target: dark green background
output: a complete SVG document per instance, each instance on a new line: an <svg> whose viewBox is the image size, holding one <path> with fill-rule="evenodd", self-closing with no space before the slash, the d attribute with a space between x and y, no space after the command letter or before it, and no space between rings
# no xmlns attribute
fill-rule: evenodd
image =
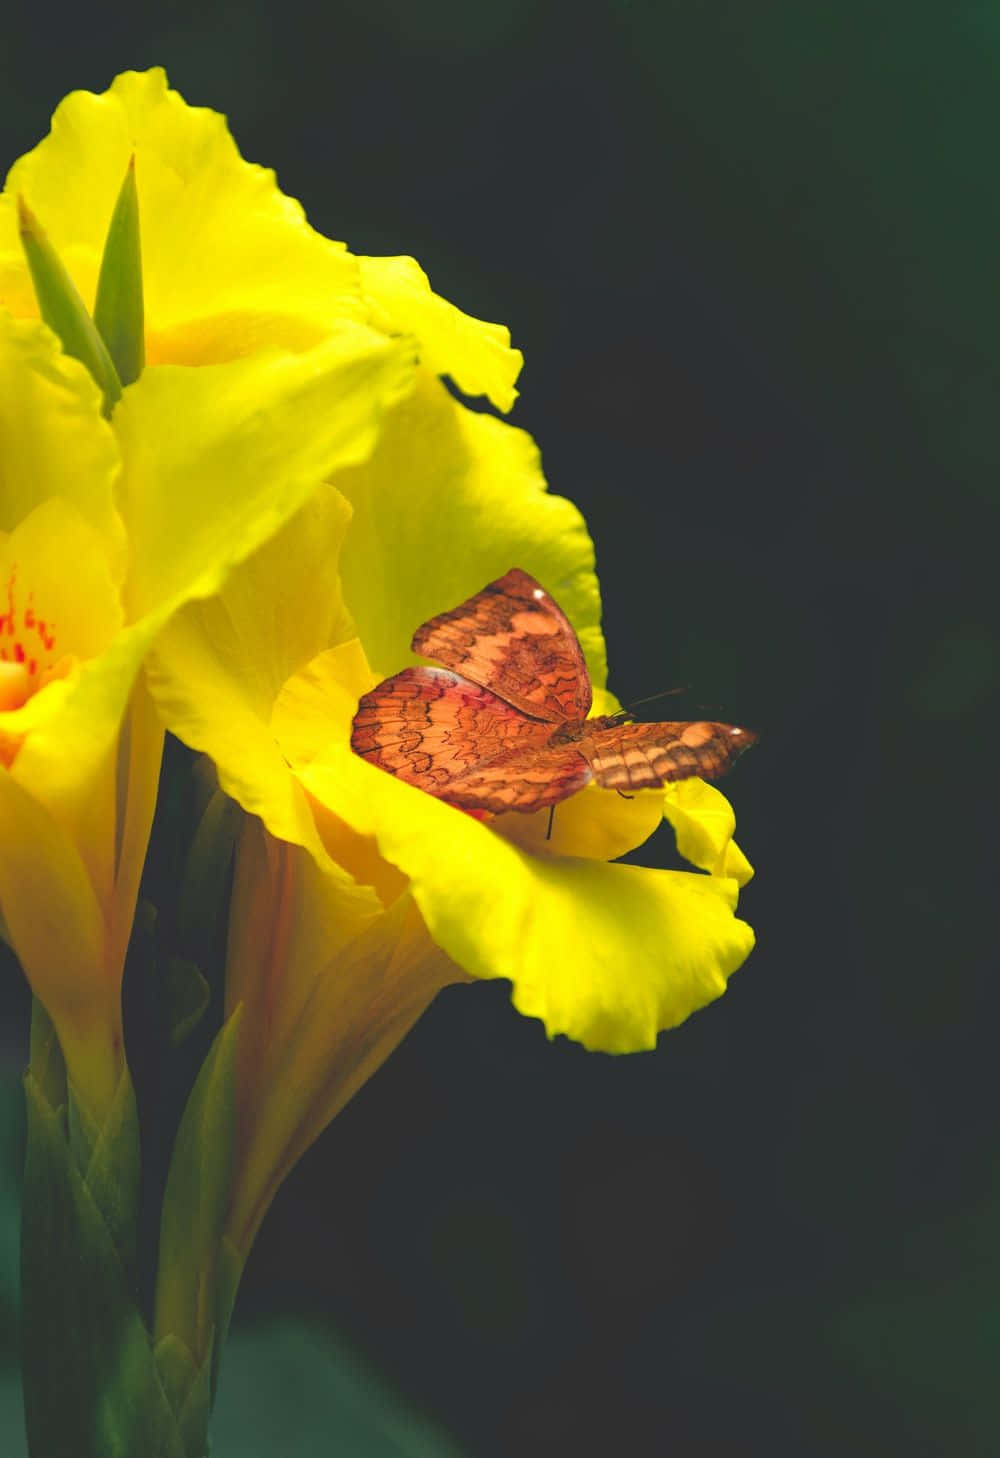
<svg viewBox="0 0 1000 1458"><path fill-rule="evenodd" d="M724 999L642 1057L590 1057L511 1013L502 985L449 992L306 1159L279 1197L248 1268L237 1340L263 1343L257 1367L236 1355L222 1383L232 1410L252 1393L256 1441L220 1424L217 1455L445 1452L410 1446L404 1409L387 1447L339 1424L346 1407L297 1360L300 1317L348 1345L319 1349L339 1382L352 1345L386 1381L369 1405L384 1418L390 1389L434 1420L468 1458L652 1453L687 1458L914 1454L986 1458L999 1452L1000 1216L993 1054L998 1010L993 770L998 662L996 603L1000 12L987 3L561 3L358 0L311 9L252 3L174 6L154 21L137 7L19 7L5 18L0 120L10 160L44 134L53 104L73 86L103 89L118 69L161 62L188 100L225 110L245 156L270 164L319 228L362 252L413 252L441 292L475 314L508 322L528 358L514 419L538 436L552 487L583 506L597 544L614 689L626 700L683 682L695 699L764 732L728 785L758 877L742 901L760 944ZM26 1047L11 986L10 1068ZM671 863L665 836L644 853Z"/></svg>

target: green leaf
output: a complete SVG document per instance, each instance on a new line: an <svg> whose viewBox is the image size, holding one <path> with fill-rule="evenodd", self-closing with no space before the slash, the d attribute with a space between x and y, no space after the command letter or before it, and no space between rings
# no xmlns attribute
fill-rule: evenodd
<svg viewBox="0 0 1000 1458"><path fill-rule="evenodd" d="M237 1039L241 1008L236 1009L215 1039L188 1100L174 1146L162 1210L155 1312L155 1334L158 1348L170 1336L183 1343L191 1357L191 1373L200 1372L204 1361L211 1356L216 1324L220 1248L229 1198L235 1116L235 1080Z"/></svg>
<svg viewBox="0 0 1000 1458"><path fill-rule="evenodd" d="M105 1173L115 1161L110 1149L116 1137L111 1127L99 1132L91 1158L98 1183L92 1190L81 1172L58 1110L52 1107L31 1070L24 1078L27 1098L27 1138L22 1227L22 1357L26 1423L30 1458L190 1458L163 1388L147 1331L136 1308L131 1281L122 1262L115 1234L94 1194L106 1195ZM123 1099L113 1122L120 1128L127 1101Z"/></svg>
<svg viewBox="0 0 1000 1458"><path fill-rule="evenodd" d="M69 275L43 229L23 198L18 196L18 211L21 242L32 278L42 319L60 339L65 353L81 361L89 371L104 395L105 413L109 414L122 393L121 383L104 342L89 315Z"/></svg>
<svg viewBox="0 0 1000 1458"><path fill-rule="evenodd" d="M122 385L128 385L139 377L145 364L143 279L138 199L135 178L135 156L130 160L113 214L106 239L98 282L94 312L94 322L109 352Z"/></svg>
<svg viewBox="0 0 1000 1458"><path fill-rule="evenodd" d="M167 1024L166 1032L172 1046L179 1046L198 1025L209 1003L211 990L208 983L195 963L182 957L172 955L167 957L162 975Z"/></svg>
<svg viewBox="0 0 1000 1458"><path fill-rule="evenodd" d="M67 1085L65 1065L54 1027L44 1007L38 999L33 999L30 1029L30 1045L29 1066L48 1104L55 1110L67 1103Z"/></svg>
<svg viewBox="0 0 1000 1458"><path fill-rule="evenodd" d="M228 907L228 885L231 874L236 837L241 817L240 809L232 799L216 787L211 793L198 824L184 868L178 901L178 932L180 943L191 954L203 957L210 954L214 945L221 908Z"/></svg>

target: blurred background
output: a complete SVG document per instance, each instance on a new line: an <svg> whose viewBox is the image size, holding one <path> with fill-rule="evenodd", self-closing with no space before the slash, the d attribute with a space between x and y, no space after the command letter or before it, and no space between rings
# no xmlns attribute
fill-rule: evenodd
<svg viewBox="0 0 1000 1458"><path fill-rule="evenodd" d="M763 733L727 784L743 845L759 872L740 903L760 942L722 1000L661 1040L657 1053L617 1059L586 1054L511 1012L505 984L449 991L307 1157L281 1192L250 1261L223 1376L216 1458L328 1454L486 1458L613 1454L700 1458L913 1454L987 1458L1000 1452L1000 1203L994 1047L998 1017L994 797L988 789L997 719L997 456L1000 14L988 3L611 0L601 3L367 0L199 5L182 0L151 16L138 6L16 7L5 17L0 96L5 165L43 136L57 100L76 86L102 91L119 69L161 63L186 99L225 111L244 156L271 165L320 230L365 253L414 253L439 291L475 315L508 323L527 360L512 420L538 437L551 487L582 506L596 541L614 690L625 700L690 683L695 701ZM1 979L6 1099L0 1111L1 1451L20 1451L14 1327L19 1076L26 1054L26 1002L15 972ZM673 864L663 831L636 859Z"/></svg>

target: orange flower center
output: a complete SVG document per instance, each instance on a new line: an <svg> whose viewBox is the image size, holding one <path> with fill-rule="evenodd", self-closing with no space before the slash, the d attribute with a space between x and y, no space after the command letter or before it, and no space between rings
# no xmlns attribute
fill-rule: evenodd
<svg viewBox="0 0 1000 1458"><path fill-rule="evenodd" d="M0 711L16 710L21 707L46 684L67 674L72 666L73 656L58 653L58 636L55 624L40 616L36 609L33 592L19 587L16 564L11 567L5 593L0 589L0 689ZM0 763L12 764L20 743L20 736L3 734L0 730Z"/></svg>

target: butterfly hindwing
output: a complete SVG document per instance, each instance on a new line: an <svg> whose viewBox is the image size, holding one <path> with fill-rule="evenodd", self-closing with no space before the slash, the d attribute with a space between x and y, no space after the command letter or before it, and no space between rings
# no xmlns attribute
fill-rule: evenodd
<svg viewBox="0 0 1000 1458"><path fill-rule="evenodd" d="M551 725L525 716L487 689L444 669L413 666L386 680L362 697L353 722L351 744L357 754L400 778L442 798L451 799L450 786L473 770L482 774L491 761L514 750L535 751L544 747L551 733ZM482 802L478 808L493 808Z"/></svg>
<svg viewBox="0 0 1000 1458"><path fill-rule="evenodd" d="M568 619L551 597L530 575L516 567L456 608L433 618L416 630L411 645L414 652L436 660L496 694L525 713L553 723L583 721L591 707L592 689L582 651Z"/></svg>
<svg viewBox="0 0 1000 1458"><path fill-rule="evenodd" d="M751 731L730 725L704 721L689 722L627 723L598 727L584 734L579 747L592 767L595 781L602 787L626 792L662 786L669 782L696 776L706 779L718 778L757 737Z"/></svg>
<svg viewBox="0 0 1000 1458"><path fill-rule="evenodd" d="M452 779L440 795L450 803L466 810L484 810L495 813L510 811L529 813L551 806L573 794L592 779L591 767L577 745L571 743L539 748L521 747L502 753L489 762Z"/></svg>

